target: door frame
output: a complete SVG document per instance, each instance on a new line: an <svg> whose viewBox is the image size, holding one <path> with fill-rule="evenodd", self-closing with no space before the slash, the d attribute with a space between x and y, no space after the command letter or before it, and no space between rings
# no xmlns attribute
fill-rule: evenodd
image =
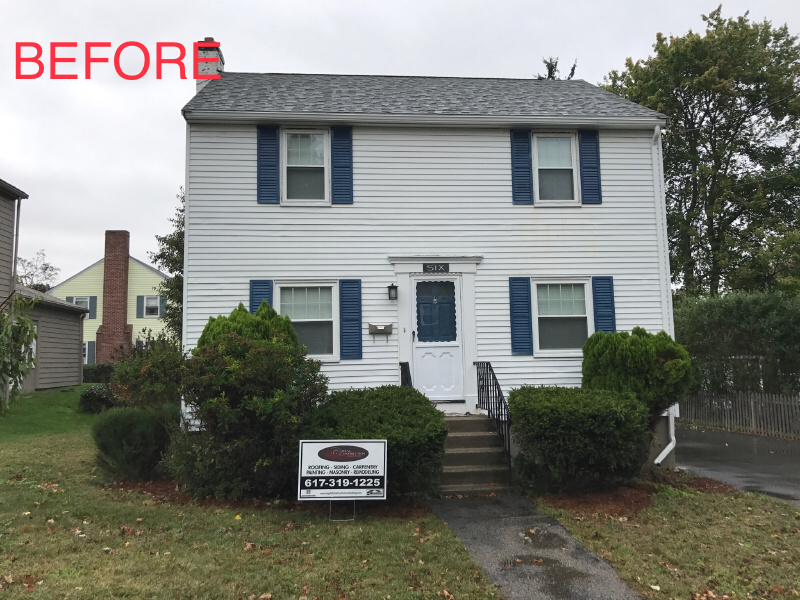
<svg viewBox="0 0 800 600"><path fill-rule="evenodd" d="M482 262L483 256L447 255L415 255L413 256L389 256L388 260L393 265L398 289L397 309L398 321L398 348L399 362L407 362L413 368L413 351L411 333L416 327L415 285L411 279L418 276L432 279L443 276L460 276L461 281L462 337L462 360L463 360L465 412L475 413L477 409L477 372L473 362L477 361L475 284L478 265ZM424 263L449 263L449 272L437 274L425 273L423 267ZM452 409L454 405L449 403L436 403L441 410ZM400 372L398 363L398 383L400 380Z"/></svg>

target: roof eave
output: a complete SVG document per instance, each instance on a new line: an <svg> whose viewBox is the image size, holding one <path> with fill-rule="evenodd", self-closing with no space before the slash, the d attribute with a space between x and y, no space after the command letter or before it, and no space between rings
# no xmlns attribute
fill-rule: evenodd
<svg viewBox="0 0 800 600"><path fill-rule="evenodd" d="M441 125L459 127L521 127L526 126L581 127L611 129L641 129L667 125L667 118L655 112L652 116L631 117L577 116L553 116L531 115L516 116L498 115L417 115L340 113L315 113L182 110L185 120L190 123L224 123L255 124L275 122L288 125L302 124L339 123L367 125Z"/></svg>
<svg viewBox="0 0 800 600"><path fill-rule="evenodd" d="M26 193L7 182L0 179L0 194L1 194L14 200L21 199L27 199L30 197Z"/></svg>

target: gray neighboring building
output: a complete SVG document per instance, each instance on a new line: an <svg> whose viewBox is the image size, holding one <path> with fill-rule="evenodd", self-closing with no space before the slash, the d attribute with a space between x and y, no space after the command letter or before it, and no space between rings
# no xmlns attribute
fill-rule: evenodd
<svg viewBox="0 0 800 600"><path fill-rule="evenodd" d="M23 383L23 391L28 392L41 389L78 385L82 382L82 340L83 318L87 310L15 283L18 227L22 200L28 198L27 194L10 184L0 179L0 306L11 300L12 292L20 297L36 300L29 314L36 327L37 339L33 349L37 364Z"/></svg>

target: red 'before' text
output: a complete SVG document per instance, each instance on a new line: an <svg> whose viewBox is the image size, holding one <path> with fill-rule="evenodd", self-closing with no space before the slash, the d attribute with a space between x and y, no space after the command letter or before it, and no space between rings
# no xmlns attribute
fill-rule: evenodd
<svg viewBox="0 0 800 600"><path fill-rule="evenodd" d="M47 57L42 46L35 42L16 42L16 79L37 79L48 73L49 79L79 79L77 64L79 54L83 59L83 78L91 80L93 71L104 63L113 63L114 69L121 78L128 80L136 80L146 76L151 66L151 62L155 63L156 79L162 79L166 67L178 75L182 79L186 79L186 50L184 44L173 42L157 42L152 62L151 54L143 43L128 41L119 45L111 55L111 42L85 42L81 53L78 42L50 42ZM218 42L194 42L193 47L193 57L191 61L194 79L220 79L220 74L199 74L199 63L208 62L218 62L217 57L198 57L198 48L215 47L221 46ZM128 73L123 70L120 59L123 53L138 53L143 59L143 65L138 72Z"/></svg>

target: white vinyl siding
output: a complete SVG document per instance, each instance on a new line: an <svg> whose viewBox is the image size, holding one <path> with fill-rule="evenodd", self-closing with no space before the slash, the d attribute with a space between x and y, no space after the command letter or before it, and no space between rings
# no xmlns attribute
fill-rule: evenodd
<svg viewBox="0 0 800 600"><path fill-rule="evenodd" d="M362 280L363 359L323 364L331 390L399 382L398 335L411 336L395 328L389 336L368 335L368 323L398 323L398 301L387 300L387 286L398 281L388 255L483 255L475 279L477 359L490 361L505 391L523 384L580 385L580 358L512 356L509 317L509 276L556 280L603 275L614 276L617 327L624 331L640 325L651 331L670 329L669 288L658 260L666 260L657 240L657 207L653 168L653 131L600 131L603 204L564 207L512 205L509 129L353 127L354 204L328 208L257 204L256 199L256 127L247 125L191 124L189 134L186 258L185 343L191 349L211 315L227 314L241 302L247 303L250 279L285 279L356 278ZM474 378L474 366L466 365L466 377Z"/></svg>

